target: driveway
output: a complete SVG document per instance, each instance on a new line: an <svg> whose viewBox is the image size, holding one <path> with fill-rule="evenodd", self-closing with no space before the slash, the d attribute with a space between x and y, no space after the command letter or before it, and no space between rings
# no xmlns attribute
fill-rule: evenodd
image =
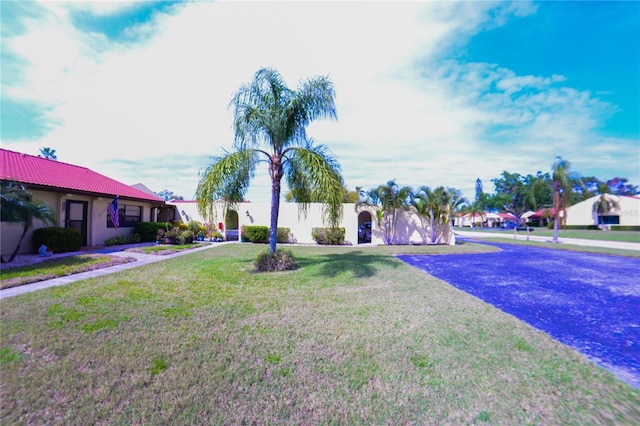
<svg viewBox="0 0 640 426"><path fill-rule="evenodd" d="M572 347L634 387L640 388L640 278L640 259L493 243L484 243L502 248L500 252L481 254L451 255L398 255L399 259L481 299L547 333L557 340Z"/></svg>

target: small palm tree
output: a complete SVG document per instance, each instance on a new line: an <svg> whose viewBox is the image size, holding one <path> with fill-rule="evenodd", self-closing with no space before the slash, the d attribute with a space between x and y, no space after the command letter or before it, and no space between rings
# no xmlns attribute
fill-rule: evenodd
<svg viewBox="0 0 640 426"><path fill-rule="evenodd" d="M278 71L266 68L258 71L251 82L242 86L233 97L230 104L234 108L235 150L213 159L213 163L205 169L199 182L196 195L200 212L206 217L212 217L216 200L224 199L226 203L235 203L243 200L256 167L261 162L267 162L271 181L270 253L276 252L277 231L282 177L286 179L295 199L305 206L312 200L321 200L324 206L325 221L336 227L342 214L343 183L338 162L323 145L315 145L307 138L306 127L316 119L336 119L335 94L332 82L326 77L314 77L302 82L297 90L288 89Z"/></svg>
<svg viewBox="0 0 640 426"><path fill-rule="evenodd" d="M46 158L46 159L57 160L56 150L48 147L43 147L45 148L40 148L40 156Z"/></svg>
<svg viewBox="0 0 640 426"><path fill-rule="evenodd" d="M618 202L610 197L608 193L609 188L606 183L600 183L598 186L598 191L600 195L597 200L593 203L592 210L597 216L597 226L601 225L601 217L609 214L611 211L620 209L620 206Z"/></svg>
<svg viewBox="0 0 640 426"><path fill-rule="evenodd" d="M457 190L440 186L433 190L426 186L423 186L418 189L412 198L411 203L416 213L421 219L424 226L425 219L429 229L430 234L427 240L428 244L436 244L441 242L443 237L451 231L451 216L459 207L463 205L466 201Z"/></svg>
<svg viewBox="0 0 640 426"><path fill-rule="evenodd" d="M23 185L12 182L2 182L0 200L1 210L0 214L3 221L23 224L23 231L19 239L16 247L8 260L5 261L0 255L0 262L4 263L13 261L19 251L24 238L33 225L33 221L37 219L47 224L55 224L55 215L51 208L41 201L37 200L32 200L32 195Z"/></svg>
<svg viewBox="0 0 640 426"><path fill-rule="evenodd" d="M401 210L408 210L412 191L410 187L401 187L396 184L395 180L390 180L385 185L381 185L367 192L361 190L361 198L356 207L365 206L375 207L378 224L383 227L385 244L389 245L394 243L398 215Z"/></svg>

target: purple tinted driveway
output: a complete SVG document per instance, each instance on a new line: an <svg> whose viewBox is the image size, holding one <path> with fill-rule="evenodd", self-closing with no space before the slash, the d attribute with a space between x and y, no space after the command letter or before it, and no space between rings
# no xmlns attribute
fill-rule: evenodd
<svg viewBox="0 0 640 426"><path fill-rule="evenodd" d="M640 259L493 243L486 243L499 247L503 251L483 254L449 255L398 255L399 259L481 299L547 333L557 340L574 348L634 387L640 388Z"/></svg>

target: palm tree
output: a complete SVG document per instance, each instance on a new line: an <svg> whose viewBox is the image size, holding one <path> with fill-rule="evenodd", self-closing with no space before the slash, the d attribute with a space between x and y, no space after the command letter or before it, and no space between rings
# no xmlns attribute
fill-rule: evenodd
<svg viewBox="0 0 640 426"><path fill-rule="evenodd" d="M410 187L399 187L394 180L386 182L386 185L381 185L367 192L361 191L362 198L356 207L365 206L369 206L376 207L376 216L378 220L378 224L383 227L385 245L393 244L395 237L398 215L400 210L408 210L411 193L412 191Z"/></svg>
<svg viewBox="0 0 640 426"><path fill-rule="evenodd" d="M338 162L323 145L315 145L307 138L306 127L316 119L336 119L334 86L327 77L313 77L301 82L297 90L289 89L278 72L264 67L256 72L253 81L240 87L229 104L234 108L235 150L214 159L201 176L196 194L200 211L205 217L212 217L216 200L224 199L226 204L239 202L243 200L256 167L260 162L267 162L271 181L270 253L275 253L282 177L284 177L296 199L306 207L312 200L321 200L324 204L324 219L332 226L336 226L342 214L343 182Z"/></svg>
<svg viewBox="0 0 640 426"><path fill-rule="evenodd" d="M572 180L576 175L570 172L570 162L558 156L552 166L553 203L554 209L554 221L553 242L558 243L558 228L560 220L566 221L566 216L567 198L571 191L572 185Z"/></svg>
<svg viewBox="0 0 640 426"><path fill-rule="evenodd" d="M41 201L37 200L32 200L32 195L23 185L12 182L2 182L0 200L1 209L0 213L2 221L23 224L23 230L16 247L8 260L5 261L0 255L0 262L5 263L12 262L15 258L28 231L32 228L34 219L38 219L46 224L55 224L55 215L51 208Z"/></svg>
<svg viewBox="0 0 640 426"><path fill-rule="evenodd" d="M466 202L459 191L451 188L445 188L441 186L433 190L426 186L418 188L410 203L421 220L426 219L430 231L430 235L427 242L430 244L438 244L442 239L442 237L450 231L451 219L453 212Z"/></svg>
<svg viewBox="0 0 640 426"><path fill-rule="evenodd" d="M45 148L40 148L40 156L46 158L46 159L57 160L56 150L48 147L43 147Z"/></svg>
<svg viewBox="0 0 640 426"><path fill-rule="evenodd" d="M597 200L593 203L592 210L597 216L597 225L600 226L601 224L600 219L601 217L609 214L613 210L619 210L620 206L618 202L610 197L608 193L609 188L606 183L600 183L598 186L598 191L600 195Z"/></svg>

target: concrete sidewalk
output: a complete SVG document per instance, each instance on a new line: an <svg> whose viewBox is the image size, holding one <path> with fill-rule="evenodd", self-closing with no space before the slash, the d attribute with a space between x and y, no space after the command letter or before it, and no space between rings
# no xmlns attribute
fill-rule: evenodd
<svg viewBox="0 0 640 426"><path fill-rule="evenodd" d="M519 231L515 234L513 231L497 232L473 231L464 231L455 229L454 234L459 237L480 239L485 238L493 238L514 239L524 241L529 240L531 241L546 242L553 245L552 237L546 236L535 236L533 231L528 237L526 231ZM559 238L559 243L583 246L598 247L617 249L640 251L640 243L610 241L567 238Z"/></svg>
<svg viewBox="0 0 640 426"><path fill-rule="evenodd" d="M129 269L196 252L211 249L225 243L217 243L213 244L208 244L194 249L186 250L166 255L154 255L139 253L122 251L110 251L109 255L124 257L131 257L136 259L136 261L114 266L85 272L24 285L16 287L0 290L0 299L3 299L27 293L46 288L64 285L78 281L101 276Z"/></svg>

